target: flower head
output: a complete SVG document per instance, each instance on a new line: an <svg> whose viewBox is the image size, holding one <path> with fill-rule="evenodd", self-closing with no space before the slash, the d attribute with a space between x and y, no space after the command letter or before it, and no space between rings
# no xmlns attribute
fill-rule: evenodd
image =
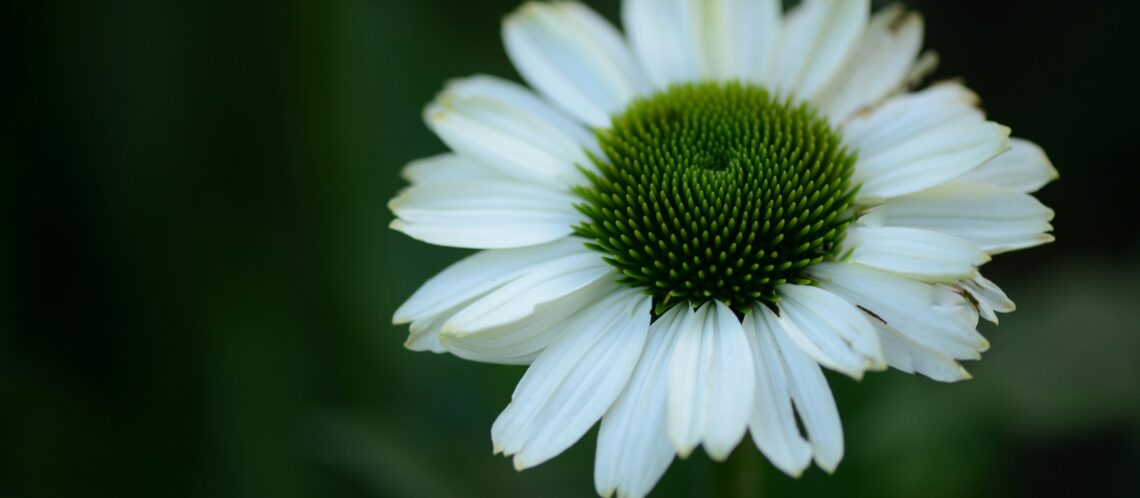
<svg viewBox="0 0 1140 498"><path fill-rule="evenodd" d="M822 367L856 378L888 366L947 382L969 378L959 361L978 359L989 343L975 330L979 316L994 322L1014 304L978 270L996 254L1049 242L1052 212L1029 194L1057 176L1039 147L1009 136L1009 129L986 120L972 91L951 81L908 93L933 60L921 55L922 18L895 6L872 14L866 0L808 0L785 14L776 0L624 0L625 35L578 2L529 3L506 19L503 33L509 57L536 92L501 79L480 75L451 83L425 111L426 122L453 152L411 163L404 173L412 185L392 200L393 228L431 244L481 249L425 283L394 315L396 324L410 323L409 349L451 353L475 361L529 365L509 404L491 428L495 451L513 456L517 469L538 465L565 450L601 419L595 474L599 494L642 497L649 492L673 459L701 447L714 459L725 459L747 434L778 469L797 476L813 461L831 472L843 457L842 427Z"/></svg>

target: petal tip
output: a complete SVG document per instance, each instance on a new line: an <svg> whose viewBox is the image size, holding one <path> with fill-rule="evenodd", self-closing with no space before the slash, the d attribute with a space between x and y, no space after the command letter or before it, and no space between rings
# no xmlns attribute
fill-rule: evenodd
<svg viewBox="0 0 1140 498"><path fill-rule="evenodd" d="M706 453L710 459L716 462L725 462L731 455L733 448L710 447L706 444L704 448Z"/></svg>
<svg viewBox="0 0 1140 498"><path fill-rule="evenodd" d="M409 323L414 320L408 313L403 310L403 306L400 307L402 308L398 308L392 317L392 325L397 326L404 325Z"/></svg>

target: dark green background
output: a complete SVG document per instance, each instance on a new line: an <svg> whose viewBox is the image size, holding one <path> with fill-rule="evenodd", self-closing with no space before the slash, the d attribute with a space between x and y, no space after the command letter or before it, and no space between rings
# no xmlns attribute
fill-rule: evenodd
<svg viewBox="0 0 1140 498"><path fill-rule="evenodd" d="M4 165L0 276L0 497L301 497L592 496L593 431L563 456L522 474L491 452L489 428L523 370L404 350L405 330L389 325L392 310L423 280L465 253L421 244L389 230L386 203L401 185L397 172L407 161L445 150L421 122L420 111L447 79L481 72L517 78L500 47L499 21L516 0L376 0L203 2L139 0L73 3L14 0L1 13L5 85L0 158ZM1140 236L1136 182L1138 94L1135 73L1140 3L1129 1L907 1L927 14L927 44L943 56L936 78L962 76L981 94L992 117L1047 148L1063 177L1039 194L1057 212L1055 245L997 258L986 270L1018 303L1020 310L984 330L994 345L969 382L947 385L896 372L871 375L862 382L832 376L846 431L848 454L834 477L813 469L797 482L777 473L748 442L723 466L699 456L673 465L653 496L1139 496L1140 450ZM613 20L618 3L593 1Z"/></svg>

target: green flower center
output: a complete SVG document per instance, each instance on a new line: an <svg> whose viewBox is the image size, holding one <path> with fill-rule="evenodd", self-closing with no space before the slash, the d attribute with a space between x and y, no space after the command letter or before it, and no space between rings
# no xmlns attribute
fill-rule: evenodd
<svg viewBox="0 0 1140 498"><path fill-rule="evenodd" d="M841 145L840 136L809 106L779 99L763 88L745 83L707 83L677 85L634 104L613 119L612 128L596 131L604 157L593 157L598 173L587 172L589 184L575 189L584 202L576 207L590 219L575 228L577 234L593 241L587 244L623 273L622 283L643 289L655 297L657 315L686 300L694 307L715 298L742 314L755 301L777 302L776 287L784 283L809 284L803 269L835 257L851 217L848 211L855 194L850 179L856 157Z"/></svg>

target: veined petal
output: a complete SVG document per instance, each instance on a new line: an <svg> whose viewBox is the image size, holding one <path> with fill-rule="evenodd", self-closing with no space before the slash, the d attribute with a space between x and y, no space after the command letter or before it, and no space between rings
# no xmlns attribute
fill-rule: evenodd
<svg viewBox="0 0 1140 498"><path fill-rule="evenodd" d="M438 340L441 347L459 357L473 361L500 364L512 364L523 365L530 364L546 347L559 338L565 321L610 294L618 287L615 278L603 278L549 301L536 304L532 312L525 317L512 322L470 331L444 330L440 327Z"/></svg>
<svg viewBox="0 0 1140 498"><path fill-rule="evenodd" d="M1014 137L1011 141L1011 150L997 156L981 166L956 179L962 182L990 184L1017 192L1030 193L1035 192L1048 183L1058 178L1059 174L1043 150L1038 146L1030 141Z"/></svg>
<svg viewBox="0 0 1140 498"><path fill-rule="evenodd" d="M625 387L642 351L650 324L651 298L634 289L620 288L566 322L561 337L549 346L530 367L513 394L511 403L498 418L491 429L496 450L514 456L514 466L520 470L537 465L559 454L579 439L607 410Z"/></svg>
<svg viewBox="0 0 1140 498"><path fill-rule="evenodd" d="M844 129L845 142L860 153L852 180L862 184L857 202L869 204L936 186L976 168L1009 148L1009 128L987 121L971 106L977 97L957 84L943 84L921 92L894 98L872 112L852 120Z"/></svg>
<svg viewBox="0 0 1140 498"><path fill-rule="evenodd" d="M584 5L574 2L542 3L532 2L524 5L504 21L503 36L507 52L514 65L527 81L551 101L586 124L597 127L608 126L611 115L623 109L628 102L647 88L636 62L618 31L604 19Z"/></svg>
<svg viewBox="0 0 1140 498"><path fill-rule="evenodd" d="M569 237L551 243L524 248L483 251L467 257L453 264L426 282L395 311L393 323L397 325L433 318L449 310L473 301L547 263L574 254L587 254L591 251L583 246L584 239Z"/></svg>
<svg viewBox="0 0 1140 498"><path fill-rule="evenodd" d="M842 297L860 308L871 317L899 332L917 344L955 359L976 359L990 346L985 338L975 330L976 322L972 323L966 312L970 305L963 297L945 286L928 284L856 264L840 263L820 263L804 271L824 289Z"/></svg>
<svg viewBox="0 0 1140 498"><path fill-rule="evenodd" d="M480 163L503 176L563 189L570 185L583 183L584 178L578 167L588 167L592 164L584 151L596 149L596 141L587 130L553 109L522 86L508 81L487 76L476 76L451 82L424 112L425 122L451 149Z"/></svg>
<svg viewBox="0 0 1140 498"><path fill-rule="evenodd" d="M979 273L972 278L961 282L962 289L970 294L976 304L981 315L995 325L999 322L996 313L1007 313L1015 310L1015 305L999 287Z"/></svg>
<svg viewBox="0 0 1140 498"><path fill-rule="evenodd" d="M801 100L812 100L836 74L853 50L867 23L870 7L868 0L806 0L784 19L779 49L772 78L776 90L793 94Z"/></svg>
<svg viewBox="0 0 1140 498"><path fill-rule="evenodd" d="M751 357L741 324L729 308L717 300L705 304L698 309L686 328L681 331L669 369L668 392L668 422L670 439L683 459L699 444L703 444L710 457L716 460L724 460L743 437L752 407L754 392L754 376Z"/></svg>
<svg viewBox="0 0 1140 498"><path fill-rule="evenodd" d="M874 330L865 317L856 309L855 305L832 293L816 287L786 284L778 287L777 291L781 298L780 308L788 317L783 323L786 332L804 352L821 364L857 379L861 378L864 371L885 368L881 348Z"/></svg>
<svg viewBox="0 0 1140 498"><path fill-rule="evenodd" d="M989 185L958 182L952 182L909 195L893 199L860 218L859 222L871 226L891 226L917 228L950 234L970 242L990 254L995 254L1035 246L1055 240L1050 233L1053 212L1030 195Z"/></svg>
<svg viewBox="0 0 1140 498"><path fill-rule="evenodd" d="M623 3L623 18L633 48L653 83L661 90L672 84L709 79L741 79L760 83L774 55L779 32L780 8L776 0L629 0Z"/></svg>
<svg viewBox="0 0 1140 498"><path fill-rule="evenodd" d="M775 314L764 305L755 304L743 322L743 329L750 344L756 377L756 392L749 427L754 442L764 455L778 468L785 473L794 477L800 476L812 460L813 448L800 432L797 424L789 385L787 368L774 336L781 327Z"/></svg>
<svg viewBox="0 0 1140 498"><path fill-rule="evenodd" d="M600 496L611 496L616 490L617 496L627 498L642 498L649 493L673 460L675 451L669 439L666 420L668 368L678 336L692 318L693 312L689 306L674 306L650 326L649 336L636 368L622 393L604 416L599 431L595 462L595 487Z"/></svg>
<svg viewBox="0 0 1140 498"><path fill-rule="evenodd" d="M833 123L842 123L857 112L875 104L906 85L907 78L914 66L922 44L924 27L922 17L914 12L908 12L900 5L895 4L887 7L873 15L857 46L842 68L817 99L819 107L830 117Z"/></svg>
<svg viewBox="0 0 1140 498"><path fill-rule="evenodd" d="M390 226L416 239L438 245L479 249L497 249L523 247L546 243L566 237L572 233L572 227L584 218L572 207L578 200L572 193L503 179L499 180L472 180L453 183L431 183L417 185L407 188L389 202L389 207L397 217Z"/></svg>
<svg viewBox="0 0 1140 498"><path fill-rule="evenodd" d="M843 244L851 250L849 261L880 269L927 282L952 282L975 275L979 266L990 260L988 255L971 243L957 237L938 232L909 228L852 226L848 230Z"/></svg>
<svg viewBox="0 0 1140 498"><path fill-rule="evenodd" d="M547 262L488 294L451 317L444 326L443 333L457 337L508 324L532 316L537 306L570 294L591 284L600 279L613 277L612 268L595 252L587 251Z"/></svg>

